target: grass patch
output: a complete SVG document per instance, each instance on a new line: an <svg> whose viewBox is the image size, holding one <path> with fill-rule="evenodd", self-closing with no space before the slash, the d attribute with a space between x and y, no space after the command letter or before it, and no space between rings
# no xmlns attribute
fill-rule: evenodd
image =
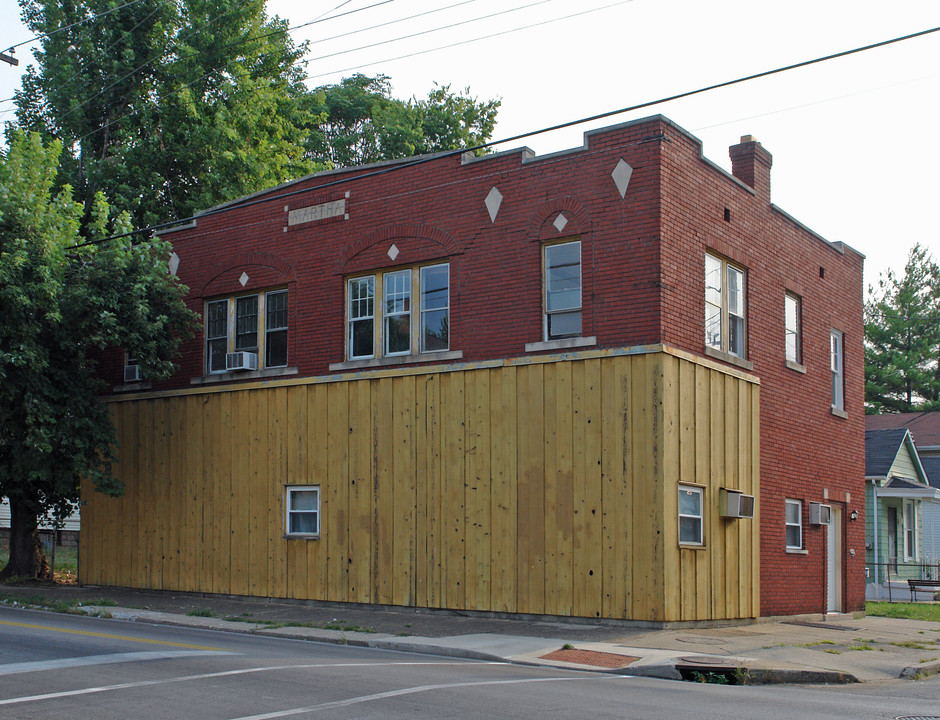
<svg viewBox="0 0 940 720"><path fill-rule="evenodd" d="M911 603L871 601L866 603L866 615L921 620L940 622L940 605L924 603Z"/></svg>
<svg viewBox="0 0 940 720"><path fill-rule="evenodd" d="M210 618L215 616L214 612L210 609L202 608L198 608L190 610L186 614L187 616L196 617L205 617Z"/></svg>
<svg viewBox="0 0 940 720"><path fill-rule="evenodd" d="M53 569L53 578L56 583L72 585L77 584L78 578L78 547L56 547L55 562ZM0 548L0 569L6 566L9 558L9 547L4 543ZM52 565L52 555L49 549L45 547L46 561Z"/></svg>
<svg viewBox="0 0 940 720"><path fill-rule="evenodd" d="M832 641L828 640L819 640L811 642L804 643L799 645L799 647L812 647L822 645L835 645L836 643Z"/></svg>
<svg viewBox="0 0 940 720"><path fill-rule="evenodd" d="M924 650L931 649L927 644L919 642L911 641L898 641L890 643L896 646L914 649Z"/></svg>
<svg viewBox="0 0 940 720"><path fill-rule="evenodd" d="M925 663L932 662L938 659L939 658L933 657L931 658L926 658L919 660L919 663Z"/></svg>
<svg viewBox="0 0 940 720"><path fill-rule="evenodd" d="M841 651L833 649L826 649L824 652L832 654L841 654Z"/></svg>
<svg viewBox="0 0 940 720"><path fill-rule="evenodd" d="M877 642L874 640L855 639L856 645L850 645L846 648L851 651L872 651L876 648L871 644Z"/></svg>

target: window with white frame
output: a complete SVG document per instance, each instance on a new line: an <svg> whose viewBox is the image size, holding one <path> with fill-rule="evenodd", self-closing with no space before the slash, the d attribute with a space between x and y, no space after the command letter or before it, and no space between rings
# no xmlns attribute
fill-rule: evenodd
<svg viewBox="0 0 940 720"><path fill-rule="evenodd" d="M802 364L801 341L801 301L800 297L788 291L785 295L785 356L787 361L797 364Z"/></svg>
<svg viewBox="0 0 940 720"><path fill-rule="evenodd" d="M785 502L785 517L786 549L802 549L802 501L787 499Z"/></svg>
<svg viewBox="0 0 940 720"><path fill-rule="evenodd" d="M746 334L746 318L745 273L744 269L718 256L706 253L705 260L705 345L741 358L745 358Z"/></svg>
<svg viewBox="0 0 940 720"><path fill-rule="evenodd" d="M288 320L287 315L287 289L266 291L207 301L205 306L206 370L209 374L226 372L226 354L233 352L245 352L256 354L258 368L287 367Z"/></svg>
<svg viewBox="0 0 940 720"><path fill-rule="evenodd" d="M347 359L358 360L437 352L449 350L449 319L450 313L449 290L449 263L438 263L430 265L413 267L347 279ZM417 322L414 317L414 297L419 298Z"/></svg>
<svg viewBox="0 0 940 720"><path fill-rule="evenodd" d="M582 330L582 316L581 245L580 241L572 241L544 246L544 336L547 341L560 339L580 337Z"/></svg>
<svg viewBox="0 0 940 720"><path fill-rule="evenodd" d="M679 543L684 544L703 545L703 490L699 487L684 485L680 485L678 489L678 501Z"/></svg>
<svg viewBox="0 0 940 720"><path fill-rule="evenodd" d="M844 411L844 378L843 374L844 360L843 344L844 337L842 332L833 329L830 336L831 358L831 374L832 406L833 410Z"/></svg>
<svg viewBox="0 0 940 720"><path fill-rule="evenodd" d="M319 486L287 486L286 491L286 535L291 536L320 536L320 491Z"/></svg>
<svg viewBox="0 0 940 720"><path fill-rule="evenodd" d="M915 505L913 501L905 500L903 508L903 528L904 556L905 560L913 560L917 559L916 537L916 529L915 524L916 520Z"/></svg>

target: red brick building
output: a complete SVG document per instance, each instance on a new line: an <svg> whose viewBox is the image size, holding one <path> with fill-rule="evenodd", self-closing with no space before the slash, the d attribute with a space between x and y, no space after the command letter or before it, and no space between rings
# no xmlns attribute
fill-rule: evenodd
<svg viewBox="0 0 940 720"><path fill-rule="evenodd" d="M142 382L116 358L105 367L124 447L145 446L120 460L129 494L120 512L135 516L143 551L175 559L154 576L156 562L128 556L126 574L109 569L107 523L83 547L84 581L426 606L611 617L660 622L858 610L864 605L864 522L849 519L864 510L862 255L842 244L827 242L770 202L771 155L750 136L731 149L732 175L703 157L700 141L667 119L659 116L590 132L581 148L540 157L525 148L479 157L449 154L321 173L216 208L166 235L175 245L171 267L190 288L189 305L206 318L203 333L186 346L176 375L169 382ZM237 518L213 527L225 503L201 485L186 489L186 475L237 476L239 441L222 447L208 440L209 427L229 423L252 399L264 404L264 438L253 437L267 458L250 472L269 494L245 486L244 522L267 549L241 569L236 551ZM160 482L159 447L164 441L181 447L179 498L211 496L173 532L145 528L134 483ZM294 435L261 394L299 387L309 394ZM197 400L232 403L222 421L204 411L198 427L170 428L200 412ZM214 562L218 550L231 573L202 584L192 568ZM318 405L313 393L342 384L343 407ZM458 466L461 476L432 496L436 469ZM187 561L175 557L186 542L212 546L216 545ZM428 433L444 427L455 401L461 409L431 448ZM615 372L604 364L640 358L650 363ZM329 466L330 487L313 472L320 454ZM401 590L389 578L393 564L411 580ZM391 462L378 448L385 442L408 456ZM344 526L344 542L327 539L328 527ZM458 538L457 545L435 524L440 516ZM353 419L367 414L369 428L354 427ZM97 515L83 510L83 533ZM460 389L443 399L461 372ZM381 520L388 501L396 517ZM348 438L336 432L349 419ZM281 405L293 414L292 394Z"/></svg>

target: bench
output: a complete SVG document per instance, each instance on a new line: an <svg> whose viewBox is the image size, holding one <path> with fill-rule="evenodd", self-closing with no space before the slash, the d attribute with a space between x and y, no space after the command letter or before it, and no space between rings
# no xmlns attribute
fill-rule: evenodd
<svg viewBox="0 0 940 720"><path fill-rule="evenodd" d="M933 591L935 592L940 591L940 580L922 580L908 579L907 581L910 589L912 602L916 600L916 592L921 591L928 592Z"/></svg>

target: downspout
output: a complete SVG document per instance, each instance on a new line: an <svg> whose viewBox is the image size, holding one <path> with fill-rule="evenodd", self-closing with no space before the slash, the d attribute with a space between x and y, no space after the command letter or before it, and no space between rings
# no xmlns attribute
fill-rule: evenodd
<svg viewBox="0 0 940 720"><path fill-rule="evenodd" d="M873 558L875 574L875 582L876 586L880 584L880 568L878 552L878 523L879 507L878 503L877 482L874 478L872 481L873 485Z"/></svg>

